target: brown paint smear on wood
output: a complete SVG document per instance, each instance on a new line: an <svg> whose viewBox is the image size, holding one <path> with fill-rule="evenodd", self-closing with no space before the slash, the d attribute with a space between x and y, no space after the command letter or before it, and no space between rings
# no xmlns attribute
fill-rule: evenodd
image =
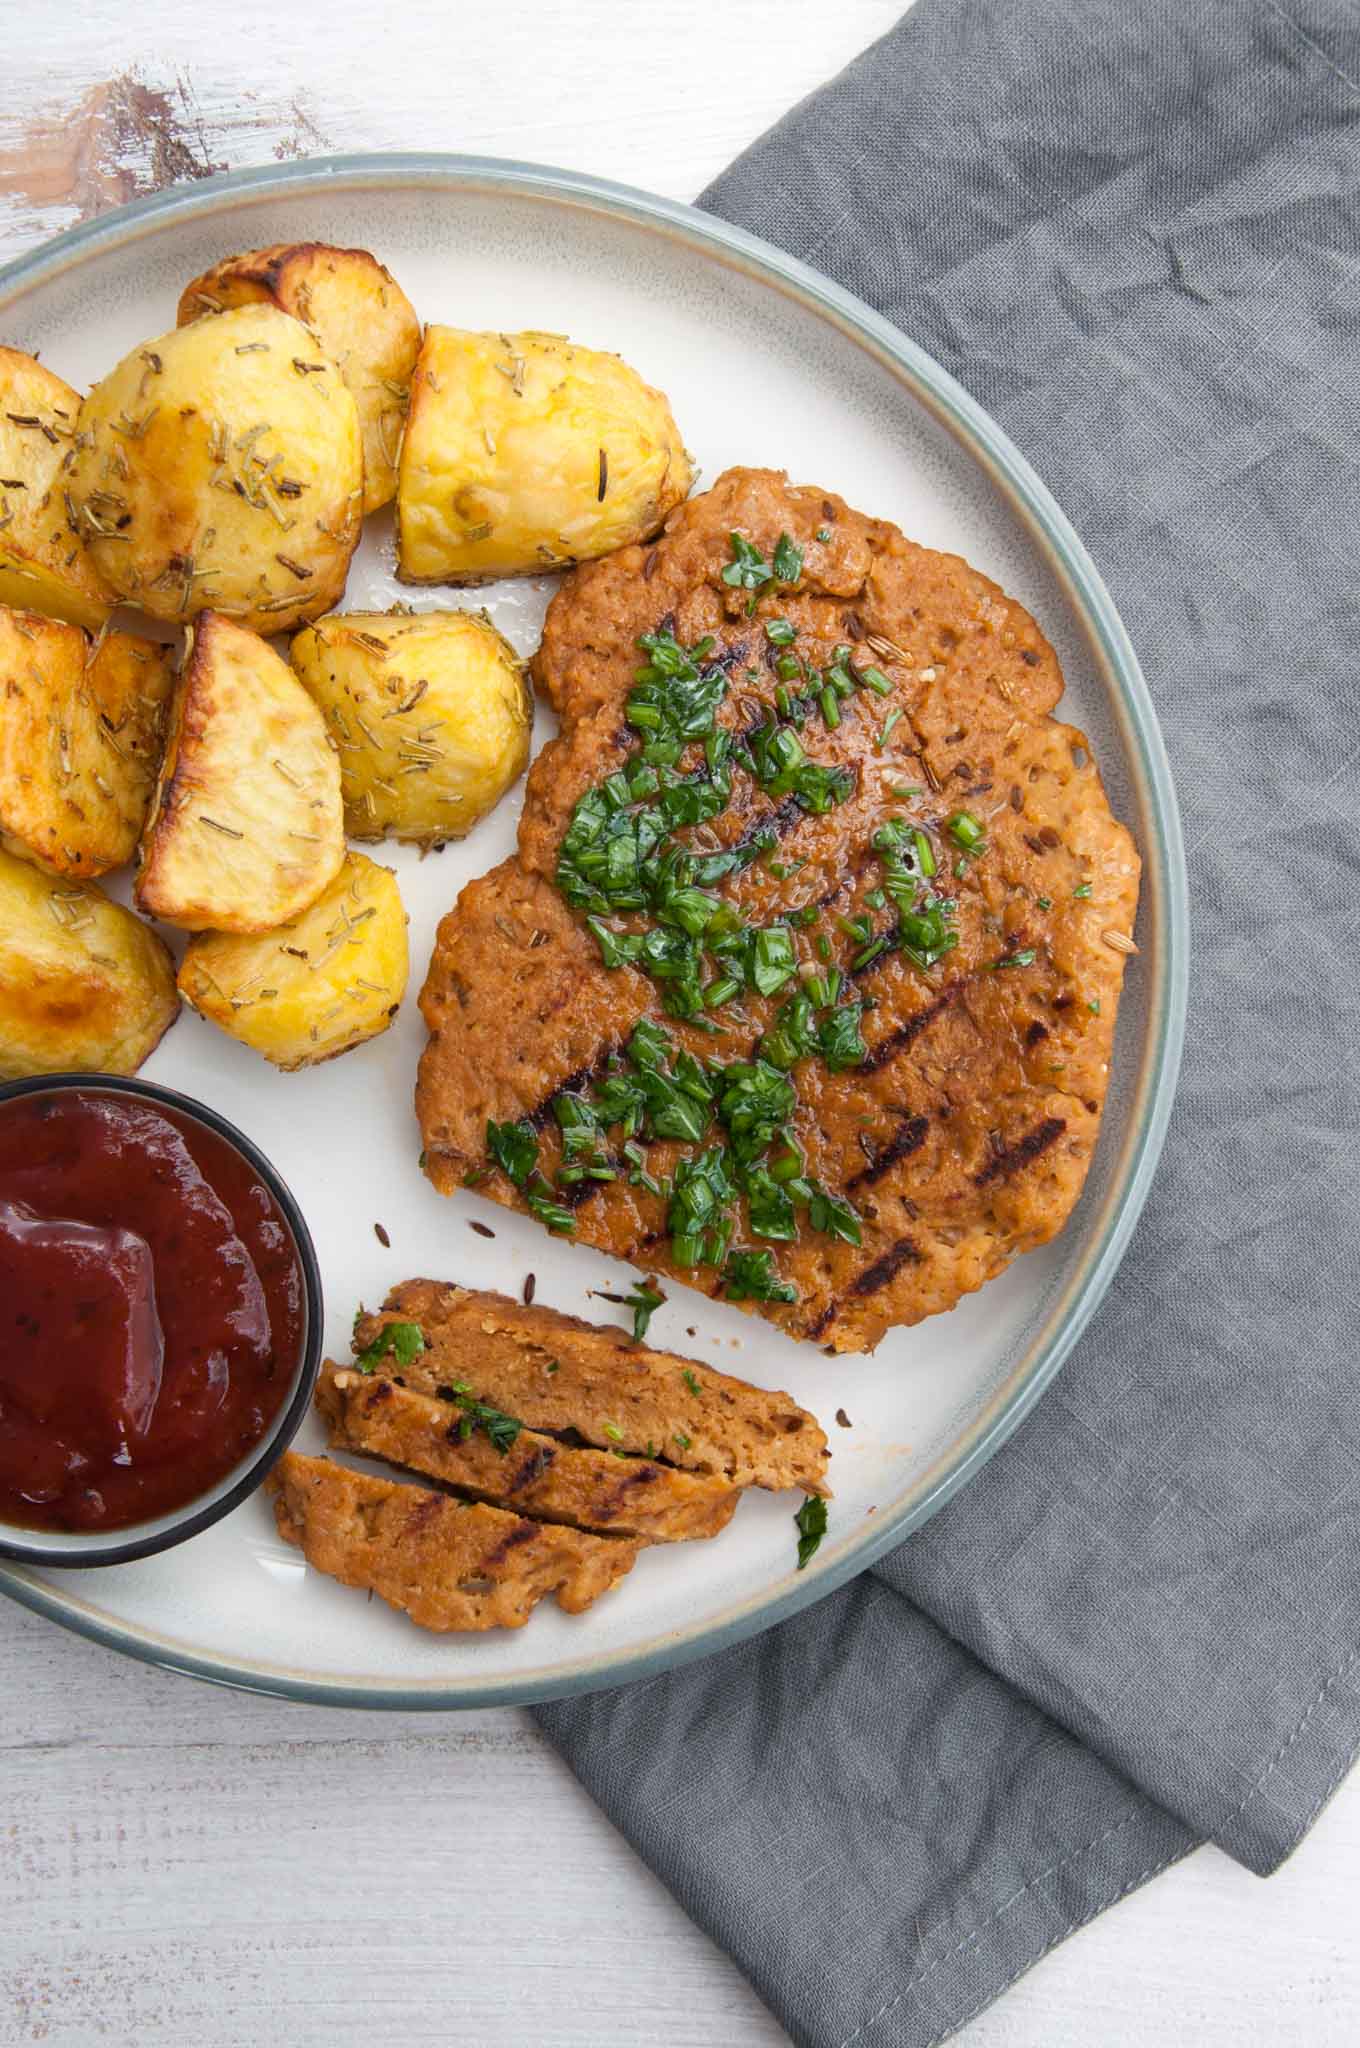
<svg viewBox="0 0 1360 2048"><path fill-rule="evenodd" d="M211 154L203 118L188 79L179 76L168 89L131 70L91 87L74 106L45 113L32 119L17 147L0 151L0 191L33 208L72 207L81 219L175 183L202 179L228 167L228 159ZM221 128L259 132L285 130L270 152L277 158L301 157L328 146L326 138L295 98L282 108L243 111ZM232 149L236 161L251 152Z"/></svg>

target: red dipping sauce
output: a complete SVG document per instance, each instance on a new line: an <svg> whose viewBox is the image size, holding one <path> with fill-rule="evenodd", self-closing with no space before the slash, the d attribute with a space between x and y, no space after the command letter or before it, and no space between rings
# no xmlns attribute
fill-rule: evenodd
<svg viewBox="0 0 1360 2048"><path fill-rule="evenodd" d="M152 1100L68 1086L0 1101L0 1521L64 1533L120 1529L161 1516L208 1492L259 1442L288 1395L301 1355L307 1318L303 1272L292 1232L257 1168L208 1127Z"/></svg>

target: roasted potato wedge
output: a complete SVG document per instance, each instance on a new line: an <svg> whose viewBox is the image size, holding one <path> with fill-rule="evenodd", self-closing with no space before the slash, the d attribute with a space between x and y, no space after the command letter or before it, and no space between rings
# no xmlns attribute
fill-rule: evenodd
<svg viewBox="0 0 1360 2048"><path fill-rule="evenodd" d="M65 1071L133 1074L149 1055L179 1013L174 964L162 939L130 911L108 899L95 885L57 880L0 848L0 1081Z"/></svg>
<svg viewBox="0 0 1360 2048"><path fill-rule="evenodd" d="M340 759L346 830L360 841L392 836L430 847L465 835L495 804L526 768L532 712L522 662L488 619L479 614L453 611L418 614L359 613L330 615L296 635L290 655L300 679L320 707Z"/></svg>
<svg viewBox="0 0 1360 2048"><path fill-rule="evenodd" d="M275 246L228 257L191 283L179 299L178 324L247 303L265 301L304 322L337 365L358 406L363 443L365 477L363 510L368 514L389 502L395 494L397 461L411 378L421 342L421 324L410 302L385 267L369 251L304 243Z"/></svg>
<svg viewBox="0 0 1360 2048"><path fill-rule="evenodd" d="M224 611L261 632L280 633L331 608L340 594L362 524L363 458L357 406L338 369L303 325L272 305L256 304L192 323L134 350L83 400L69 482L77 523L97 568L120 597L160 619L183 623L205 609Z"/></svg>
<svg viewBox="0 0 1360 2048"><path fill-rule="evenodd" d="M140 637L104 630L94 639L80 627L28 612L0 608L0 843L58 875L86 878L116 868L132 858L144 825L154 789L173 674L170 648Z"/></svg>
<svg viewBox="0 0 1360 2048"><path fill-rule="evenodd" d="M220 613L204 613L192 630L182 673L171 704L167 741L151 817L144 836L135 894L139 907L181 928L246 933L265 932L306 910L337 873L345 856L339 766L317 708L285 662L259 637Z"/></svg>
<svg viewBox="0 0 1360 2048"><path fill-rule="evenodd" d="M72 454L81 396L35 359L14 349L0 347L0 603L34 610L95 629L110 615L115 601L70 522L67 509L65 465Z"/></svg>
<svg viewBox="0 0 1360 2048"><path fill-rule="evenodd" d="M688 492L693 471L667 400L617 356L581 347L558 335L473 333L436 325L428 327L413 379L398 481L398 575L408 583L461 583L560 568L647 538Z"/></svg>
<svg viewBox="0 0 1360 2048"><path fill-rule="evenodd" d="M307 910L273 932L253 937L204 932L190 941L177 978L182 995L204 1016L287 1072L337 1057L388 1028L400 1005L409 975L406 919L395 874L359 853L349 853L340 872Z"/></svg>

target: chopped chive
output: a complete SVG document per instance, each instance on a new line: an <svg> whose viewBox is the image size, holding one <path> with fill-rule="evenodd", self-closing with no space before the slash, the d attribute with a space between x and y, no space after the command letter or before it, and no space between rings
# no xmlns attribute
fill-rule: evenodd
<svg viewBox="0 0 1360 2048"><path fill-rule="evenodd" d="M829 728L834 729L839 726L840 720L839 702L835 692L829 685L821 691L819 700L824 720Z"/></svg>
<svg viewBox="0 0 1360 2048"><path fill-rule="evenodd" d="M975 854L982 848L985 836L983 825L968 811L957 811L946 822L946 829L964 854L969 855Z"/></svg>
<svg viewBox="0 0 1360 2048"><path fill-rule="evenodd" d="M1089 882L1075 889L1073 892L1074 897L1078 899L1089 898L1092 894L1092 886Z"/></svg>
<svg viewBox="0 0 1360 2048"><path fill-rule="evenodd" d="M1037 950L1031 947L1022 949L1013 954L988 964L994 970L1031 966L1037 958Z"/></svg>
<svg viewBox="0 0 1360 2048"><path fill-rule="evenodd" d="M885 720L884 724L875 742L876 751L882 751L892 731L903 715L900 707L894 707Z"/></svg>
<svg viewBox="0 0 1360 2048"><path fill-rule="evenodd" d="M884 696L891 694L893 685L883 672L876 667L870 666L857 671L857 679L861 684L868 687L877 695Z"/></svg>
<svg viewBox="0 0 1360 2048"><path fill-rule="evenodd" d="M700 1383L692 1370L685 1368L682 1373L682 1377L690 1393L698 1398L701 1392Z"/></svg>

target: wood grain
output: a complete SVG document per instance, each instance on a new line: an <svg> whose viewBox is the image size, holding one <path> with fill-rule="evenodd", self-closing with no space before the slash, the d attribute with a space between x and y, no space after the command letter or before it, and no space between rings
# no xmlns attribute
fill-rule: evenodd
<svg viewBox="0 0 1360 2048"><path fill-rule="evenodd" d="M230 2048L256 2038L306 2048L454 2042L472 2048L769 2048L786 2039L744 1983L630 1853L522 1716L505 1710L435 1717L329 1713L196 1685L122 1660L0 1601L7 1711L0 1729L0 2044ZM135 10L90 0L9 40L0 124L0 261L105 205L217 168L339 149L457 149L557 162L688 198L787 107L892 23L901 0L856 0L795 10L784 0L576 0L575 7L409 4L397 14L336 0L322 13L248 0L228 10L155 0ZM1264 1886L1210 1850L1189 1859L1056 1952L965 2031L968 2048L1350 2048L1360 1992L1360 1783L1348 1784L1286 1871Z"/></svg>

